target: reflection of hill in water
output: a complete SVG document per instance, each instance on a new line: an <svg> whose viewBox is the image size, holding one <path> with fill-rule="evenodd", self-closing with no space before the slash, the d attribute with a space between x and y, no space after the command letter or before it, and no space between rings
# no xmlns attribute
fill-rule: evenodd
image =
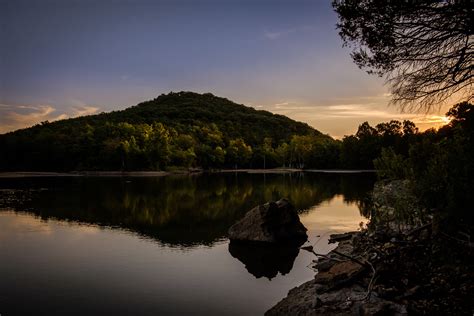
<svg viewBox="0 0 474 316"><path fill-rule="evenodd" d="M129 229L157 239L166 244L187 246L197 244L210 244L217 240L226 236L227 229L247 211L256 205L286 196L300 212L329 199L338 194L343 194L347 201L356 202L362 199L373 184L373 178L364 175L292 174L279 175L273 174L206 174L197 176L173 176L153 178L118 178L96 177L8 179L0 179L0 188L20 189L18 196L24 196L29 189L44 188L49 190L31 191L30 199L20 198L10 200L0 199L1 207L10 207L17 211L26 211L46 219L53 218L61 220L83 222Z"/></svg>

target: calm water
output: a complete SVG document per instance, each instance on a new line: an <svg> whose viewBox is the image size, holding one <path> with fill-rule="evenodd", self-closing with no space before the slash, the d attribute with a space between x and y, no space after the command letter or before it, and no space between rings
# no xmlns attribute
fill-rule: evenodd
<svg viewBox="0 0 474 316"><path fill-rule="evenodd" d="M359 211L359 207L374 183L371 175L295 174L291 175L235 174L211 174L213 175L159 177L155 178L76 177L0 179L0 312L1 316L26 314L43 315L89 315L93 314L122 315L211 315L260 315L284 297L291 288L312 278L315 274L308 266L314 258L310 253L296 249L259 249L229 245L226 235L227 228L255 205L286 196L299 210L301 220L308 229L309 241L315 245L318 252L328 252L332 247L326 243L329 233L358 229L360 222L366 221Z"/></svg>

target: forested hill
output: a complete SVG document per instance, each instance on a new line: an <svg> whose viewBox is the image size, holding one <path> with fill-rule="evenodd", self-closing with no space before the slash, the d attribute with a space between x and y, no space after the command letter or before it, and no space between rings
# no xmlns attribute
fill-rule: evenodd
<svg viewBox="0 0 474 316"><path fill-rule="evenodd" d="M326 147L334 145L335 141L306 124L292 120L287 117L237 104L227 99L214 96L210 93L200 94L189 92L173 92L123 110L52 122L45 122L32 127L5 134L0 136L0 170L53 170L60 171L83 170L163 170L175 167L229 168L242 167L271 167L302 164L304 159L302 152L296 150L304 144L317 144ZM330 155L325 155L321 167L331 159Z"/></svg>
<svg viewBox="0 0 474 316"><path fill-rule="evenodd" d="M144 102L123 111L102 114L108 121L136 123L147 123L160 122L167 126L174 128L178 131L188 133L190 126L205 126L214 123L223 134L224 138L242 138L248 144L254 146L263 142L264 137L270 137L275 140L287 140L293 135L322 134L306 124L295 121L285 116L276 114L235 103L225 98L217 97L210 93L201 94L190 92L178 92L160 96L153 100Z"/></svg>

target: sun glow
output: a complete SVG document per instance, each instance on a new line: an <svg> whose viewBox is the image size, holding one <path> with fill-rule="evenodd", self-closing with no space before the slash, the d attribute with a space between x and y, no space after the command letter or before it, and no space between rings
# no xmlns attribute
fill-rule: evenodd
<svg viewBox="0 0 474 316"><path fill-rule="evenodd" d="M442 115L431 115L427 116L421 117L414 119L413 118L413 122L421 129L419 130L424 130L432 128L439 128L450 123L451 119L449 117Z"/></svg>

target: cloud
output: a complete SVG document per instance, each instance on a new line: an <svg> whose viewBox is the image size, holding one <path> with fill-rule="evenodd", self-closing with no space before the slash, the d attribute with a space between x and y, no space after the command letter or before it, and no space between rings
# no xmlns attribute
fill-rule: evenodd
<svg viewBox="0 0 474 316"><path fill-rule="evenodd" d="M449 117L438 115L429 115L420 117L412 119L417 125L424 125L426 124L431 126L432 125L437 125L441 126L447 124L451 121Z"/></svg>
<svg viewBox="0 0 474 316"><path fill-rule="evenodd" d="M370 96L359 96L351 98L335 98L316 104L300 100L300 101L271 103L264 108L274 113L285 115L293 119L305 122L324 133L328 133L335 138L341 138L345 135L349 135L355 133L358 127L362 122L367 121L373 126L379 123L394 120L411 120L422 130L434 127L439 127L448 123L449 121L446 117L438 113L430 115L422 114L404 113L400 113L396 107L387 106L389 95L385 94Z"/></svg>
<svg viewBox="0 0 474 316"><path fill-rule="evenodd" d="M290 33L292 32L288 31L280 32L275 32L265 31L264 33L264 37L271 40L275 40L279 38L283 35Z"/></svg>
<svg viewBox="0 0 474 316"><path fill-rule="evenodd" d="M263 36L268 39L271 40L276 40L280 38L281 37L289 35L293 33L311 30L315 28L311 26L299 26L301 27L297 27L285 29L277 31L270 31L266 30L263 32Z"/></svg>
<svg viewBox="0 0 474 316"><path fill-rule="evenodd" d="M282 103L277 103L273 105L277 108L280 107L280 108L287 105L289 105L293 102L280 102Z"/></svg>
<svg viewBox="0 0 474 316"><path fill-rule="evenodd" d="M75 117L94 114L98 112L99 108L98 107L83 105L78 105L73 107L68 111L58 113L57 109L51 105L16 105L0 104L0 133L4 133L22 128L30 127L45 121L55 121Z"/></svg>
<svg viewBox="0 0 474 316"><path fill-rule="evenodd" d="M65 118L65 116L63 115L54 116L53 113L57 110L50 105L26 106L17 106L2 104L0 107L0 133L11 131L17 129L31 126L39 123L43 121L51 121Z"/></svg>
<svg viewBox="0 0 474 316"><path fill-rule="evenodd" d="M73 109L73 113L70 117L74 117L90 115L97 113L99 109L98 107L88 106L83 105L85 106L81 106L75 107Z"/></svg>

